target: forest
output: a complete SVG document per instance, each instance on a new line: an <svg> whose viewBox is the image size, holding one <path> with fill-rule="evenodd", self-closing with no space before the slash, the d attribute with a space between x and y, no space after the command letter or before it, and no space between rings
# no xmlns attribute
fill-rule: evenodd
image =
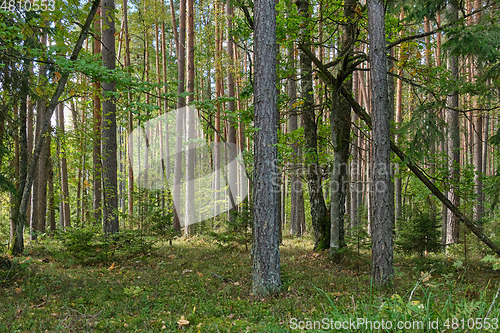
<svg viewBox="0 0 500 333"><path fill-rule="evenodd" d="M500 11L495 0L212 0L0 0L0 279L0 332L290 332L294 331L329 332L471 332L500 330Z"/></svg>

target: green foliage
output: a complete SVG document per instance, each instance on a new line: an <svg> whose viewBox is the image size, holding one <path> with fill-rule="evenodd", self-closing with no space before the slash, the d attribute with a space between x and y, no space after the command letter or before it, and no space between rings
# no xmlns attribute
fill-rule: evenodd
<svg viewBox="0 0 500 333"><path fill-rule="evenodd" d="M118 256L133 256L141 254L149 254L153 249L154 243L154 239L148 238L140 231L136 230L124 230L114 235L107 236L102 233L99 226L92 226L88 227L81 227L67 228L59 233L58 237L61 241L64 250L62 254L63 258L77 264L89 265L108 262L112 258Z"/></svg>
<svg viewBox="0 0 500 333"><path fill-rule="evenodd" d="M152 233L164 241L168 241L171 245L174 237L178 236L178 232L173 229L172 224L173 213L169 213L165 215L162 211L157 209L147 218L147 222L150 227Z"/></svg>
<svg viewBox="0 0 500 333"><path fill-rule="evenodd" d="M482 259L483 262L492 264L493 269L496 270L500 270L500 259L491 255L488 255Z"/></svg>
<svg viewBox="0 0 500 333"><path fill-rule="evenodd" d="M67 228L60 232L58 236L64 248L63 256L79 264L93 264L106 261L111 254L111 250L108 243L100 241L97 236L99 232L98 226L93 227L71 228Z"/></svg>
<svg viewBox="0 0 500 333"><path fill-rule="evenodd" d="M141 230L125 229L116 234L103 239L103 243L108 243L110 248L113 250L112 254L115 255L119 254L123 256L128 256L145 255L149 254L153 251L154 245L156 241L154 238L145 236ZM102 234L101 237L102 240Z"/></svg>
<svg viewBox="0 0 500 333"><path fill-rule="evenodd" d="M431 332L438 332L464 329L483 328L488 322L489 328L497 329L499 324L498 319L499 307L495 306L495 296L492 301L487 295L487 287L482 290L466 289L464 298L459 298L454 295L456 291L456 282L443 276L441 281L432 278L431 272L421 272L421 277L412 288L407 290L406 294L398 293L393 293L386 295L377 295L374 290L370 287L369 297L353 299L354 309L348 311L338 302L334 302L333 298L342 293L328 293L320 289L316 289L329 301L330 315L337 322L345 322L349 323L352 318L363 319L362 323L355 320L354 330L365 332L379 331L375 326L385 322L384 327L380 326L380 331Z"/></svg>
<svg viewBox="0 0 500 333"><path fill-rule="evenodd" d="M346 243L353 249L355 248L359 251L360 250L369 250L371 247L371 239L368 233L362 225L361 225L354 228L350 228L346 233L345 238ZM361 210L364 207L360 207Z"/></svg>
<svg viewBox="0 0 500 333"><path fill-rule="evenodd" d="M421 255L427 252L437 252L441 249L439 223L437 220L431 218L428 213L420 213L408 221L402 221L401 226L402 230L399 232L396 244L399 245L403 252L408 253L417 253Z"/></svg>
<svg viewBox="0 0 500 333"><path fill-rule="evenodd" d="M216 244L225 249L232 249L243 244L247 250L248 246L251 242L250 224L251 222L251 209L248 205L245 199L241 211L231 211L232 217L227 221L225 230L216 232L209 230L205 233L216 242Z"/></svg>

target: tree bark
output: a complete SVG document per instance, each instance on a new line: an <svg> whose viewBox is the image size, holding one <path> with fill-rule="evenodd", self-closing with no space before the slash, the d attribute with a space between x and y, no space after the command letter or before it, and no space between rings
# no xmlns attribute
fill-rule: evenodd
<svg viewBox="0 0 500 333"><path fill-rule="evenodd" d="M237 157L236 148L236 129L237 123L232 119L235 111L235 103L234 99L235 95L235 86L234 73L235 69L234 52L234 43L232 34L233 24L233 12L230 0L226 0L226 14L227 36L226 50L227 50L229 65L227 71L227 82L228 96L231 100L228 101L227 112L229 114L227 140L228 146L227 145L228 155L228 166L229 202L229 206L232 207L229 211L229 220L233 222L236 211L236 208L233 203L237 201L232 192L231 186L234 186L237 182L237 172L235 163L229 163Z"/></svg>
<svg viewBox="0 0 500 333"><path fill-rule="evenodd" d="M164 143L165 150L162 150L163 157L162 162L163 169L162 171L165 176L166 181L170 179L170 144L168 123L165 123L165 132ZM162 60L163 79L164 83L163 92L166 95L168 92L168 87L166 83L167 79L167 65L166 34L165 23L166 22L162 21L161 29L162 39L161 37ZM165 113L168 109L168 100L165 98L163 102L163 107ZM164 0L162 0L162 13L164 17L164 11L165 5ZM165 196L169 193L168 189L162 197L162 200L165 200Z"/></svg>
<svg viewBox="0 0 500 333"><path fill-rule="evenodd" d="M185 235L190 236L193 232L193 224L196 218L195 213L196 213L192 208L193 202L195 198L195 188L194 183L195 175L196 145L190 141L196 137L195 123L194 114L191 112L186 112L186 137L189 142L188 149L186 153L186 186L185 215ZM194 98L195 75L194 70L194 0L187 0L187 69L187 92L190 93L187 98L187 102L190 108Z"/></svg>
<svg viewBox="0 0 500 333"><path fill-rule="evenodd" d="M351 109L350 105L341 95L337 90L332 90L332 102L330 116L331 136L334 154L330 183L331 193L331 207L330 212L331 226L330 249L334 252L345 245L344 234L344 219L346 203L348 180L348 167L351 127ZM344 73L349 61L349 57L353 56L353 50L356 38L356 26L355 16L356 0L346 0L344 3L344 16L347 21L343 28L341 53L345 54L342 69L338 79L347 78L342 82L337 83L342 84L346 90L352 92L352 80L349 75L350 73Z"/></svg>
<svg viewBox="0 0 500 333"><path fill-rule="evenodd" d="M350 228L355 230L359 225L359 215L358 211L361 204L360 195L361 191L360 176L360 161L361 163L360 154L361 151L360 146L360 136L361 134L358 127L358 117L354 112L351 122L355 125L352 127L353 137L353 143L351 146L351 155L352 157L350 165L350 180L351 184L350 191L350 210L349 214L350 218ZM353 75L353 87L354 99L358 101L359 99L359 82L358 73L354 72Z"/></svg>
<svg viewBox="0 0 500 333"><path fill-rule="evenodd" d="M319 162L317 142L317 126L315 116L313 88L312 63L310 59L302 52L300 52L301 93L302 105L302 112L305 140L305 158L307 170L307 175L311 212L311 217L315 241L314 249L319 250L328 248L330 244L330 217L327 210L324 198L322 186L322 177ZM308 0L296 0L295 3L302 18L301 44L310 48L310 39L307 27L310 19L309 10L309 4Z"/></svg>
<svg viewBox="0 0 500 333"><path fill-rule="evenodd" d="M51 139L50 133L44 137L40 137L39 126L37 126L37 136L35 141L42 140L44 141L33 185L33 197L31 227L31 240L37 240L37 233L44 233L45 229L47 206L47 160L49 156ZM46 100L39 100L38 103L37 112L40 116L37 115L37 125L41 122L43 116L47 109Z"/></svg>
<svg viewBox="0 0 500 333"><path fill-rule="evenodd" d="M50 155L50 149L49 152L49 157L47 161L48 167L47 166L48 176L48 211L50 231L50 236L54 236L56 229L55 205L54 179L53 164L52 158Z"/></svg>
<svg viewBox="0 0 500 333"><path fill-rule="evenodd" d="M401 126L403 121L403 81L399 78L396 83L395 120L396 134L395 138L396 144L400 144L401 138L399 132ZM398 164L395 169L396 173L394 185L395 191L395 223L398 225L402 217L402 179L400 173L400 168ZM404 13L403 8L400 13L399 20L403 21L404 17ZM399 58L401 59L403 52L402 47L399 47ZM399 76L403 76L403 69L397 72ZM403 33L401 30L400 34L400 38L402 37Z"/></svg>
<svg viewBox="0 0 500 333"><path fill-rule="evenodd" d="M24 197L23 189L26 187L31 188L31 186L26 186L27 175L28 171L28 157L27 134L27 100L29 92L29 72L30 62L27 60L23 60L23 70L24 76L20 88L20 100L18 114L19 126L19 159L18 157L19 165L19 185L17 193L12 196L16 199L13 207L11 225L11 235L10 247L8 252L13 255L17 255L23 252L24 248L24 240L23 235L26 218L26 206L22 206L22 200ZM29 195L29 193L26 198L26 205Z"/></svg>
<svg viewBox="0 0 500 333"><path fill-rule="evenodd" d="M64 105L59 103L58 107L57 116L59 130L60 154L60 164L61 184L62 220L62 226L63 228L72 226L71 225L70 207L69 198L68 171L67 166L66 154L64 142L63 140L65 131L64 112Z"/></svg>
<svg viewBox="0 0 500 333"><path fill-rule="evenodd" d="M290 164L291 173L290 182L291 211L290 214L290 233L294 236L299 236L306 231L301 229L305 219L304 205L303 188L301 174L301 159L302 153L297 141L290 143L293 150L293 160ZM291 75L287 83L288 107L289 112L288 131L291 134L298 129L298 109L296 105L297 103L297 92L296 75ZM289 54L289 63L294 71L295 66L294 48L292 44L288 50Z"/></svg>
<svg viewBox="0 0 500 333"><path fill-rule="evenodd" d="M221 190L220 186L221 172L221 134L221 120L220 118L222 105L218 100L216 103L215 123L213 168L215 173L214 178L214 195L217 202L220 200L220 194ZM222 60L221 21L220 15L219 2L215 0L214 5L215 27L215 53L214 57L215 65L215 94L217 100L222 96ZM214 210L215 217L220 214L220 205L216 204Z"/></svg>
<svg viewBox="0 0 500 333"><path fill-rule="evenodd" d="M103 197L103 230L105 234L113 234L119 232L118 215L117 168L117 130L115 97L111 95L116 92L115 82L102 82L104 98L102 102L102 157ZM115 5L114 0L102 0L103 22L102 41L103 45L102 54L102 59L105 67L109 70L115 70L115 20L114 15Z"/></svg>
<svg viewBox="0 0 500 333"><path fill-rule="evenodd" d="M128 142L128 184L128 189L127 193L128 213L130 219L133 215L134 211L134 184L133 161L133 155L132 157L133 148L132 143ZM128 25L128 0L123 0L123 4L124 30L125 48L124 61L124 66L128 69L131 64L130 61L130 41ZM127 128L129 136L133 130L133 117L132 108L130 108L130 102L132 98L132 94L129 90L127 93L127 106L129 106L129 109L127 117Z"/></svg>
<svg viewBox="0 0 500 333"><path fill-rule="evenodd" d="M96 81L92 83L94 88L93 101L93 149L92 153L93 171L93 199L92 203L94 224L102 224L102 176L101 147L101 123L102 119L101 108L101 103L99 95L101 90L101 85L99 81ZM101 53L101 40L100 42L101 31L100 8L94 21L94 33L93 54L96 55ZM125 27L127 27L126 11L127 5L127 0L124 0L124 11ZM127 28L125 28L125 38L128 38ZM125 43L127 44L127 39Z"/></svg>
<svg viewBox="0 0 500 333"><path fill-rule="evenodd" d="M382 0L368 0L369 36L370 55L373 128L373 166L374 218L372 228L372 277L377 285L384 285L393 280L393 240L394 208L390 189L391 185L390 146L390 114L392 109L389 104L387 74L387 61L385 31L385 17L384 4Z"/></svg>
<svg viewBox="0 0 500 333"><path fill-rule="evenodd" d="M47 161L49 153L51 136L49 134L41 137L41 127L44 116L47 111L47 100L42 96L37 103L37 112L35 138L35 142L42 140L43 144L35 174L33 185L32 217L30 223L30 240L37 240L37 235L45 232L45 228L47 205ZM46 74L47 66L44 64L40 64L39 84L42 86L47 84ZM46 45L47 41L47 37L44 33L41 38L41 44ZM31 150L31 144L28 145L28 150ZM28 127L28 133L30 130Z"/></svg>
<svg viewBox="0 0 500 333"><path fill-rule="evenodd" d="M460 139L459 114L457 110L459 99L458 91L452 91L447 98L447 104L449 108L446 110L445 119L448 126L447 133L447 141L449 180L450 189L448 195L449 200L453 203L454 206L459 207L460 199L458 193L457 194L460 178ZM459 241L459 224L458 217L450 212L448 212L446 239L446 245L452 244ZM449 53L447 66L451 76L451 80L458 81L458 57ZM458 19L458 9L452 1L450 4L450 20L455 23Z"/></svg>
<svg viewBox="0 0 500 333"><path fill-rule="evenodd" d="M473 118L474 122L474 131L472 132L473 138L473 163L475 171L474 179L475 187L476 202L473 209L474 214L473 219L475 221L480 221L483 217L484 209L483 202L484 198L483 189L483 154L486 155L486 151L483 151L483 115L481 111L476 111ZM475 83L475 76L477 73L478 64L477 59L473 60L475 66L471 66L473 70L471 78L473 83ZM474 24L479 26L481 18L481 13L474 14ZM474 9L477 10L481 7L481 0L474 0ZM478 101L477 97L473 97L473 107L478 109Z"/></svg>
<svg viewBox="0 0 500 333"><path fill-rule="evenodd" d="M177 92L177 108L178 110L176 124L176 137L174 169L174 179L173 194L174 202L180 202L180 186L182 175L182 165L183 161L181 152L182 150L184 123L184 114L178 111L185 106L185 99L182 94L185 92L185 49L186 27L186 0L180 0L179 19L179 24L177 56L178 81ZM180 219L178 211L180 207L176 208L174 204L173 230L180 232L181 228ZM174 15L174 11L172 11L172 15Z"/></svg>
<svg viewBox="0 0 500 333"><path fill-rule="evenodd" d="M254 135L254 165L253 188L253 231L252 256L253 270L252 274L253 286L253 293L259 297L264 297L279 292L282 287L280 268L279 239L280 180L277 162L278 124L276 76L276 55L277 51L276 38L276 12L274 0L255 0L254 5L254 18L255 22L254 39L255 72L254 83L254 115L255 127L259 129Z"/></svg>

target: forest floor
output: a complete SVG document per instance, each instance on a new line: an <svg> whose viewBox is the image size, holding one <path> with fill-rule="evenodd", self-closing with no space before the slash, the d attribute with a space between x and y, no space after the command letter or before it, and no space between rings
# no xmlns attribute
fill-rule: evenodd
<svg viewBox="0 0 500 333"><path fill-rule="evenodd" d="M312 243L304 238L298 239L285 238L281 250L283 293L267 299L256 298L251 291L251 266L250 249L240 245L222 247L208 237L177 238L172 245L161 243L148 255L126 256L115 256L106 261L92 265L75 264L61 256L62 249L58 242L48 239L29 245L25 256L13 259L14 265L5 273L0 290L0 332L169 332L181 330L189 332L257 332L328 331L343 327L345 332L376 330L385 321L385 331L392 332L401 331L416 332L475 331L479 324L468 320L488 316L489 330L494 332L500 316L499 298L494 301L500 279L500 275L479 261L466 264L443 256L415 257L397 257L395 261L395 282L390 288L380 289L372 287L369 275L369 252L365 250L359 255L351 250L333 259L325 252L316 253L311 251ZM405 329L396 329L398 325L407 325ZM417 326L422 320L424 328Z"/></svg>

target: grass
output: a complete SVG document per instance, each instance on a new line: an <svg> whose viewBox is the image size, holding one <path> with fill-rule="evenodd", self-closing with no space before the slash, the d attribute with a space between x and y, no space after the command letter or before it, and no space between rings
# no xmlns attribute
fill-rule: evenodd
<svg viewBox="0 0 500 333"><path fill-rule="evenodd" d="M25 257L14 258L12 267L3 269L3 284L0 290L0 332L172 332L176 331L197 332L277 332L302 331L323 320L346 321L364 317L366 321L397 320L412 322L440 320L438 329L422 329L415 327L404 331L460 332L476 330L444 328L446 318L468 319L484 317L489 310L489 318L500 317L500 298L492 305L499 284L499 274L479 263L469 263L467 270L453 265L454 261L439 255L425 259L415 257L398 257L395 264L396 274L395 282L390 288L379 289L372 287L369 275L369 256L348 251L332 260L327 253L311 252L312 243L305 239L285 239L281 251L283 291L279 296L266 299L257 298L251 292L251 261L249 252L243 245L224 249L211 239L200 237L175 239L172 245L160 243L150 255L116 256L105 262L92 265L78 265L64 257L59 242L48 239L29 246ZM371 326L361 326L355 330L351 327L342 331L369 331ZM321 331L321 326L309 331ZM189 324L179 325L183 320ZM399 331L395 328L384 331Z"/></svg>

